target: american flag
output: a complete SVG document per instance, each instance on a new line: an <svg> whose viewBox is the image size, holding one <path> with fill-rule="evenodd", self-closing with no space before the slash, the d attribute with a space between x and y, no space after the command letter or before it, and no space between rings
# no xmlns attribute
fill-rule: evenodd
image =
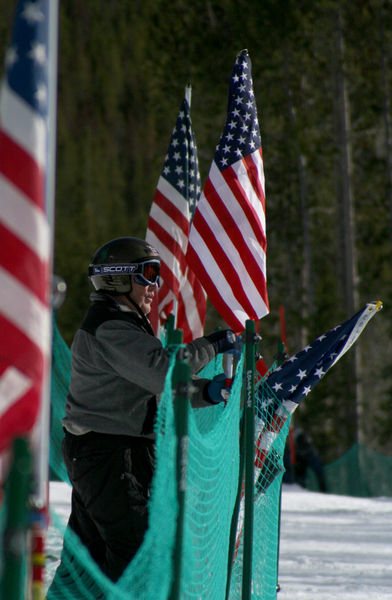
<svg viewBox="0 0 392 600"><path fill-rule="evenodd" d="M245 321L251 318L258 319L269 313L266 279L266 246L264 176L261 140L251 74L251 63L247 50L243 50L236 59L230 82L228 114L226 123L218 144L208 177L194 216L190 234L187 255L188 262L201 282L216 310L237 333L244 329Z"/></svg>
<svg viewBox="0 0 392 600"><path fill-rule="evenodd" d="M163 323L172 311L177 311L176 327L183 330L183 338L185 343L202 335L206 311L206 298L204 290L187 263L185 255L188 243L190 224L201 190L196 144L190 116L190 86L187 86L170 142L162 172L159 179L148 221L146 240L159 250L161 258L161 272L163 283L158 293L158 312Z"/></svg>
<svg viewBox="0 0 392 600"><path fill-rule="evenodd" d="M258 417L257 424L258 434L257 451L258 461L256 465L261 467L265 458L289 415L293 413L301 402L308 396L313 388L349 349L357 339L369 321L382 307L382 302L367 304L349 320L333 328L329 332L318 337L314 342L286 360L283 364L277 367L260 385L256 394L256 405Z"/></svg>
<svg viewBox="0 0 392 600"><path fill-rule="evenodd" d="M50 352L50 320L49 287L51 244L51 234L46 212L48 85L49 0L33 2L24 0L17 5L11 41L6 53L5 70L0 92L0 234L1 238L0 259L0 451L8 446L14 437L23 435L33 428L40 406L43 386L48 373Z"/></svg>
<svg viewBox="0 0 392 600"><path fill-rule="evenodd" d="M288 418L329 370L349 349L357 339L369 321L382 307L382 302L368 304L350 319L342 324L335 327L327 333L320 336L312 343L280 365L262 380L256 390L256 406L257 416L255 424L255 463L254 478L256 495L263 494L278 475L283 472L280 456L274 448L274 444ZM243 487L238 518L235 551L236 558L242 536L244 517L244 489Z"/></svg>

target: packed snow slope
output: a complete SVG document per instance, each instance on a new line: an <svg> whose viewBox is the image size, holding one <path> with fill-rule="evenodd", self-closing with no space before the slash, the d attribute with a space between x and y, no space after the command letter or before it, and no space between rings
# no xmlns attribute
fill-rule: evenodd
<svg viewBox="0 0 392 600"><path fill-rule="evenodd" d="M392 498L359 498L310 492L295 485L284 485L282 493L279 574L280 591L277 596L278 600L392 600ZM70 508L70 488L66 484L52 482L50 490L50 505L66 523ZM46 576L50 580L60 557L61 539L55 529L50 527L47 540L48 562Z"/></svg>
<svg viewBox="0 0 392 600"><path fill-rule="evenodd" d="M279 580L281 590L278 595L278 600L392 600L392 498L358 498L309 492L297 486L284 485L282 497Z"/></svg>

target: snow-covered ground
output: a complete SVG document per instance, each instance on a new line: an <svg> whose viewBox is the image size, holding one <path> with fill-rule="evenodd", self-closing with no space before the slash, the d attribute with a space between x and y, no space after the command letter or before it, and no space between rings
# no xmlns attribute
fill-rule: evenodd
<svg viewBox="0 0 392 600"><path fill-rule="evenodd" d="M279 577L280 590L277 600L392 600L392 498L378 498L366 499L322 494L306 491L296 486L284 485L282 499ZM52 507L66 520L69 511L70 491L66 484L52 483L50 493ZM50 527L47 542L47 551L50 558L49 571L54 569L56 557L60 557L61 541L54 529Z"/></svg>
<svg viewBox="0 0 392 600"><path fill-rule="evenodd" d="M279 576L281 589L277 600L392 600L392 498L357 498L308 492L296 486L284 486L282 500Z"/></svg>

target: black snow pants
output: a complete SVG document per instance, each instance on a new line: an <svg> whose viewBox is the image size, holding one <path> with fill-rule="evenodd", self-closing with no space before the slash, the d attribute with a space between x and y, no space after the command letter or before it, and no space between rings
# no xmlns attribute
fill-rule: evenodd
<svg viewBox="0 0 392 600"><path fill-rule="evenodd" d="M63 444L63 455L69 478L72 485L72 500L69 526L74 530L104 573L114 581L118 579L142 543L148 524L148 501L154 466L154 441L145 438L111 435L92 432L78 437L66 432Z"/></svg>

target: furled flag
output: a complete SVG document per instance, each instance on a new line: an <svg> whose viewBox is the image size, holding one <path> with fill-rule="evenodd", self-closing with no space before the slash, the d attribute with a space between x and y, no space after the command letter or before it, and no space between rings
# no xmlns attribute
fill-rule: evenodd
<svg viewBox="0 0 392 600"><path fill-rule="evenodd" d="M264 176L261 140L251 74L251 63L247 50L243 50L236 59L230 82L228 112L227 120L216 150L207 181L195 212L190 234L187 255L188 262L201 282L216 310L237 333L243 330L247 319L258 319L269 313L266 279L266 246Z"/></svg>
<svg viewBox="0 0 392 600"><path fill-rule="evenodd" d="M333 365L345 354L354 343L370 320L382 306L381 302L368 304L350 319L342 324L337 326L319 337L312 343L280 365L262 380L256 390L256 405L257 415L255 431L256 439L255 466L254 475L256 496L265 492L278 474L282 473L281 458L274 447L274 443L288 418ZM244 488L242 492L238 519L235 549L236 557L242 537L244 517Z"/></svg>
<svg viewBox="0 0 392 600"><path fill-rule="evenodd" d="M158 310L162 324L173 310L177 312L176 328L183 330L183 338L186 343L203 334L206 309L206 298L204 290L187 263L185 256L188 243L190 224L200 193L200 179L196 145L190 115L190 86L187 86L185 94L171 138L169 147L158 183L148 222L146 240L158 249L161 257L161 272L163 283L158 293Z"/></svg>
<svg viewBox="0 0 392 600"><path fill-rule="evenodd" d="M308 345L298 353L292 356L274 370L261 384L258 388L256 398L256 404L258 416L258 439L257 446L258 462L255 466L261 466L279 432L290 414L294 412L300 402L306 398L313 388L324 376L328 371L349 349L354 343L370 320L382 306L381 302L368 304L350 319L317 338L312 344Z"/></svg>
<svg viewBox="0 0 392 600"><path fill-rule="evenodd" d="M6 448L14 437L26 434L34 425L40 406L42 391L48 371L50 356L50 322L49 289L51 237L46 211L48 84L48 66L49 0L33 1L18 1L10 46L6 52L5 71L0 92L0 352L0 450Z"/></svg>

